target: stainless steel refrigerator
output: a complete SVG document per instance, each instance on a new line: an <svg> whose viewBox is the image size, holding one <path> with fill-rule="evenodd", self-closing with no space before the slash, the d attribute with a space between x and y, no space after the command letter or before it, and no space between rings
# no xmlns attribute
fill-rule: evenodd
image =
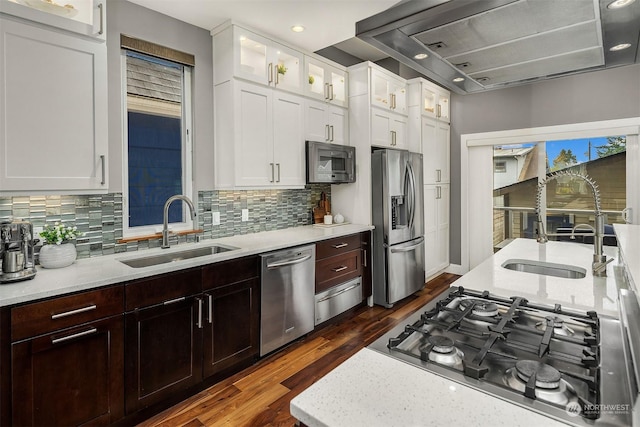
<svg viewBox="0 0 640 427"><path fill-rule="evenodd" d="M383 149L372 151L372 220L375 227L373 243L373 299L375 304L390 307L396 302L421 289L425 282L424 215L423 176L422 155L404 150Z"/></svg>

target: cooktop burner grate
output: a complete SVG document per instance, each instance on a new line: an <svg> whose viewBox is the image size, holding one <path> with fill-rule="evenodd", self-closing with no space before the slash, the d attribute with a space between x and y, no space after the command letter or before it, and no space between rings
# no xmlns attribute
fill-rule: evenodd
<svg viewBox="0 0 640 427"><path fill-rule="evenodd" d="M591 311L582 313L564 309L560 305L548 306L533 304L523 297L503 298L480 292L458 288L436 304L434 308L423 312L413 324L407 325L401 333L388 339L388 350L416 358L423 365L433 364L461 373L467 378L496 385L533 399L564 408L569 403L581 405L584 418L598 418L599 412L594 410L600 402L599 386L599 320L597 314Z"/></svg>

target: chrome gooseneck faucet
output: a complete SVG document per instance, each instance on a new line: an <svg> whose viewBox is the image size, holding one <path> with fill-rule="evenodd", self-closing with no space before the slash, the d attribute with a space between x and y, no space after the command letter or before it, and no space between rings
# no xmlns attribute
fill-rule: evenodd
<svg viewBox="0 0 640 427"><path fill-rule="evenodd" d="M545 231L544 221L541 215L542 193L548 182L563 177L579 178L586 182L591 188L593 193L594 203L595 227L593 233L584 235L594 236L594 252L592 266L593 275L602 277L606 275L606 265L614 259L607 261L606 256L603 252L604 226L604 217L601 210L601 206L600 193L597 185L589 176L567 170L557 172L547 177L539 183L537 192L536 203L537 242L543 244L548 241L548 236L566 236L566 234L547 234ZM585 226L585 224L578 224L572 231L572 239L577 228Z"/></svg>
<svg viewBox="0 0 640 427"><path fill-rule="evenodd" d="M169 208L172 202L176 200L183 200L189 207L192 221L196 219L196 211L192 201L188 197L184 195L174 195L169 198L165 203L164 208L163 220L162 243L161 247L165 249L170 247L169 241L168 218L168 214Z"/></svg>

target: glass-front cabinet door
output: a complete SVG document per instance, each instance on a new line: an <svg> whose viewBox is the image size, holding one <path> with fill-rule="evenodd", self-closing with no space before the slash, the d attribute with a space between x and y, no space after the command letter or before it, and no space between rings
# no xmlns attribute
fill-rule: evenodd
<svg viewBox="0 0 640 427"><path fill-rule="evenodd" d="M407 90L406 81L394 78L384 73L377 69L372 69L371 76L371 93L372 97L371 101L373 105L403 114L407 114Z"/></svg>
<svg viewBox="0 0 640 427"><path fill-rule="evenodd" d="M347 97L348 83L347 72L324 62L305 55L305 67L306 71L304 79L305 94L311 97L341 106L347 106Z"/></svg>
<svg viewBox="0 0 640 427"><path fill-rule="evenodd" d="M76 33L101 39L106 41L106 0L0 0L0 12Z"/></svg>
<svg viewBox="0 0 640 427"><path fill-rule="evenodd" d="M234 38L236 57L235 76L266 85L298 93L302 92L302 79L301 74L303 59L302 53L293 50L237 26L234 29Z"/></svg>

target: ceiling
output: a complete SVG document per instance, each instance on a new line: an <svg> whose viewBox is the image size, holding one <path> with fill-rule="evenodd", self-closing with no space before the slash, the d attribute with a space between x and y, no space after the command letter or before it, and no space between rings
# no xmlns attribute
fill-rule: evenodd
<svg viewBox="0 0 640 427"><path fill-rule="evenodd" d="M202 28L210 30L230 19L304 50L320 53L341 63L342 53L335 57L336 48L360 60L378 61L387 58L392 58L452 91L462 94L533 82L539 80L640 62L640 0L614 0L628 5L619 9L609 8L613 0L279 0L129 0L132 2ZM628 42L631 48L618 52L608 50L614 45ZM303 32L292 32L294 24L306 27ZM425 58L416 59L416 53L424 53Z"/></svg>
<svg viewBox="0 0 640 427"><path fill-rule="evenodd" d="M202 28L210 30L230 19L310 52L317 51L355 37L355 23L387 9L399 0L129 0L132 2ZM363 42L355 39L347 43L344 50L362 59L375 60L389 56ZM301 25L306 28L302 33L295 33L290 28L295 25Z"/></svg>

